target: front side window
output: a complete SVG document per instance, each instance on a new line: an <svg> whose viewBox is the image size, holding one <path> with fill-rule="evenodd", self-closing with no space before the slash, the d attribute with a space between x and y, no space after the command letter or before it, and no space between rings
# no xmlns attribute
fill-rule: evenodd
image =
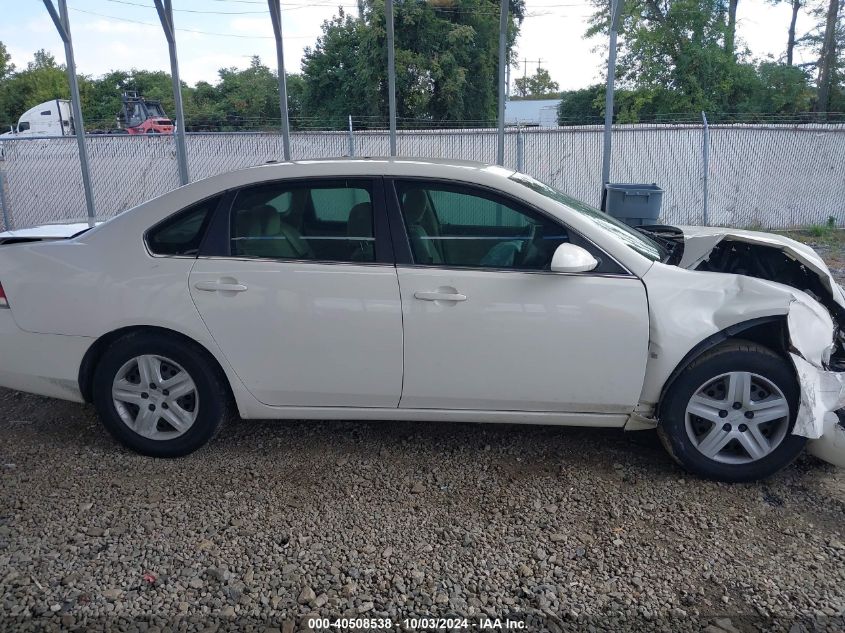
<svg viewBox="0 0 845 633"><path fill-rule="evenodd" d="M212 213L218 205L222 196L215 196L189 207L170 217L151 230L147 236L147 244L151 252L156 255L179 256L196 256Z"/></svg>
<svg viewBox="0 0 845 633"><path fill-rule="evenodd" d="M237 193L232 209L231 220L231 255L239 257L357 262L375 262L375 242L373 224L372 190L369 183L353 181L330 181L310 184L283 182L258 185L243 189Z"/></svg>
<svg viewBox="0 0 845 633"><path fill-rule="evenodd" d="M562 243L569 240L566 229L549 219L528 210L519 208L483 191L459 185L407 181L397 183L397 193L415 264L526 270L548 270L555 250Z"/></svg>

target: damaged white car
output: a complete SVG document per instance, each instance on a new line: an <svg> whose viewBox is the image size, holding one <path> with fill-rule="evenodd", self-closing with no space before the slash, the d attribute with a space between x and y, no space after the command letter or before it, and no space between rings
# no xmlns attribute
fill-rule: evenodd
<svg viewBox="0 0 845 633"><path fill-rule="evenodd" d="M845 336L845 295L814 251L785 237L724 229L660 227L637 231L523 174L482 164L403 159L344 159L275 164L228 173L182 187L96 226L43 227L0 234L0 386L94 404L106 428L125 445L150 456L181 456L205 444L234 409L244 418L423 420L559 424L643 429L656 427L671 455L691 472L721 481L746 481L768 476L791 462L805 447L826 461L845 466Z"/></svg>

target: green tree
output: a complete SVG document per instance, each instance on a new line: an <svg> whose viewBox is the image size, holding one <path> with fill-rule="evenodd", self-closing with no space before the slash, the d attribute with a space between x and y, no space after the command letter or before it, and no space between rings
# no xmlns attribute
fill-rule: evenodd
<svg viewBox="0 0 845 633"><path fill-rule="evenodd" d="M253 56L249 68L240 71L235 68L223 69L219 71L220 81L216 88L218 95L218 107L224 114L229 125L238 128L244 127L251 128L272 125L280 119L277 76L266 66L262 64L259 57Z"/></svg>
<svg viewBox="0 0 845 633"><path fill-rule="evenodd" d="M436 121L491 120L495 118L497 99L497 83L499 2L495 0L455 0L447 3L405 2L394 6L397 112L399 118L420 119ZM313 124L342 126L350 113L356 119L383 125L388 115L386 29L383 0L365 0L363 18L353 18L340 10L338 15L323 23L323 33L315 46L306 50L303 60L303 119ZM511 0L508 51L512 49L524 12L524 0Z"/></svg>
<svg viewBox="0 0 845 633"><path fill-rule="evenodd" d="M813 96L813 91L806 73L803 69L789 64L770 62L762 62L756 67L757 81L749 84L748 95L748 102L740 109L749 112L767 113L787 115L808 112L811 108Z"/></svg>
<svg viewBox="0 0 845 633"><path fill-rule="evenodd" d="M534 75L515 79L515 87L517 95L523 97L529 97L557 95L559 88L559 84L552 80L547 70L542 68L538 68Z"/></svg>
<svg viewBox="0 0 845 633"><path fill-rule="evenodd" d="M836 102L835 95L839 86L839 76L842 64L843 25L840 16L843 4L842 0L828 0L826 10L818 64L818 85L817 100L815 110L820 113L827 113L832 111L832 105Z"/></svg>
<svg viewBox="0 0 845 633"><path fill-rule="evenodd" d="M0 115L5 125L15 124L22 113L39 103L58 98L69 98L69 90L65 67L58 64L53 56L44 49L39 49L24 70L11 73L0 82ZM80 92L83 88L84 78L80 78Z"/></svg>
<svg viewBox="0 0 845 633"><path fill-rule="evenodd" d="M715 111L729 109L725 95L735 89L730 83L735 79L737 62L734 53L725 49L726 27L722 5L715 0L628 0L621 14L622 43L619 57L618 76L623 87L647 88L653 91L669 90L675 98L674 108L679 112ZM600 11L594 16L589 35L606 32L609 18L607 6L600 4Z"/></svg>
<svg viewBox="0 0 845 633"><path fill-rule="evenodd" d="M604 85L594 85L587 88L562 92L561 101L558 107L558 125L579 125L595 123L601 121L604 99Z"/></svg>
<svg viewBox="0 0 845 633"><path fill-rule="evenodd" d="M16 71L15 70L15 66L11 62L11 56L8 52L7 48L4 43L0 40L0 82Z"/></svg>
<svg viewBox="0 0 845 633"><path fill-rule="evenodd" d="M727 18L725 28L724 48L727 53L732 55L735 50L736 24L737 9L739 0L727 0L728 4L727 11Z"/></svg>
<svg viewBox="0 0 845 633"><path fill-rule="evenodd" d="M768 62L757 65L747 62L748 51L736 51L733 42L736 2L729 3L726 8L722 0L627 0L621 15L621 38L618 71L620 90L617 99L619 120L629 122L651 117L697 117L699 112L706 111L713 121L737 113L792 113L809 106L807 76L799 69L790 69L790 65ZM609 14L607 0L596 0L597 6L588 35L607 33Z"/></svg>
<svg viewBox="0 0 845 633"><path fill-rule="evenodd" d="M300 124L303 116L303 101L305 90L305 83L303 77L299 74L286 74L286 85L288 96L288 107L290 123L292 127L296 128L305 127Z"/></svg>

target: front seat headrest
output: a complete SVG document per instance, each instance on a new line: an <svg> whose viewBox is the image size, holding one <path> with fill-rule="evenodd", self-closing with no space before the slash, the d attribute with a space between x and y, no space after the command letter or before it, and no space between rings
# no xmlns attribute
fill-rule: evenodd
<svg viewBox="0 0 845 633"><path fill-rule="evenodd" d="M253 212L260 218L263 234L267 236L272 236L279 235L281 231L281 216L277 209L267 204L254 207Z"/></svg>
<svg viewBox="0 0 845 633"><path fill-rule="evenodd" d="M403 210L406 220L410 224L419 224L422 220L428 204L427 194L422 189L410 189L403 195Z"/></svg>
<svg viewBox="0 0 845 633"><path fill-rule="evenodd" d="M362 202L352 207L349 214L347 229L347 237L362 238L373 237L373 222L372 205L368 202Z"/></svg>

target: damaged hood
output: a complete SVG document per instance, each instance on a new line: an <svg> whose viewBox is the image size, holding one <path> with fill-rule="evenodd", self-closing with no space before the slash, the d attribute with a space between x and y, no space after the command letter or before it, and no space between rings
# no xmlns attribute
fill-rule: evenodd
<svg viewBox="0 0 845 633"><path fill-rule="evenodd" d="M755 231L718 227L678 226L677 228L682 231L684 240L684 251L678 266L687 269L695 269L705 260L719 243L726 240L776 248L784 252L786 256L802 264L809 270L818 276L823 285L830 293L832 299L845 310L845 290L836 282L822 258L810 247L790 238L780 235Z"/></svg>

